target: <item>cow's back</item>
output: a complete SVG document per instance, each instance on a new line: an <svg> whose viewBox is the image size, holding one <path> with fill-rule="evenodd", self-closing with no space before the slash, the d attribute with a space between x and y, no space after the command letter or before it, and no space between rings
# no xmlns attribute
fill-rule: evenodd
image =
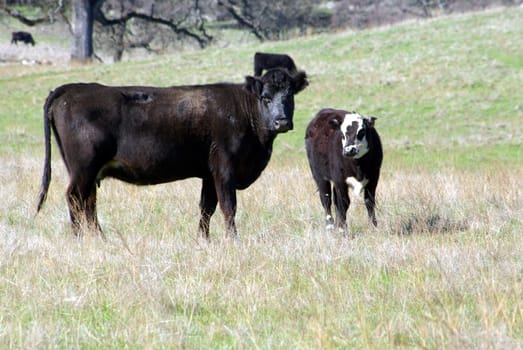
<svg viewBox="0 0 523 350"><path fill-rule="evenodd" d="M330 120L335 119L341 124L344 115L343 111L334 109L324 109L319 111L309 124L306 130L306 147L307 155L312 173L319 177L332 180L332 174L331 167L342 161L341 152L336 148L341 148L341 132L332 128L330 124Z"/></svg>
<svg viewBox="0 0 523 350"><path fill-rule="evenodd" d="M249 139L244 136L252 132L250 117L255 114L256 99L238 84L220 84L158 88L137 86L111 87L93 83L85 84L67 84L58 88L51 94L49 106L59 139L67 150L81 149L84 153L90 149L96 149L101 163L108 162L98 177L114 177L128 182L140 184L161 183L191 177L209 177L209 156L213 148L219 148L230 154L232 158L243 160L252 158L253 154L264 154L259 164L252 165L246 170L239 166L238 185L245 187L254 181L269 160L265 153L270 154L270 148L263 147L251 138L247 147L242 143ZM170 164L184 164L175 168Z"/></svg>
<svg viewBox="0 0 523 350"><path fill-rule="evenodd" d="M100 130L109 131L112 133L116 132L119 124L120 124L122 96L114 91L102 85L92 83L88 84L80 83L63 85L53 91L48 98L47 107L51 113L51 117L58 132L63 137L68 137L72 138L76 135L84 134L89 130Z"/></svg>
<svg viewBox="0 0 523 350"><path fill-rule="evenodd" d="M242 116L247 113L239 110L240 106L249 105L244 100L250 98L249 94L234 84L223 84L196 86L185 86L161 88L137 86L113 87L92 83L85 83L63 85L55 90L52 106L55 122L62 118L68 123L74 123L78 125L85 123L91 126L131 136L135 134L143 135L149 133L161 138L177 139L194 137L195 133L201 136L206 136L212 130L224 128L223 124L232 123L238 128L248 126L248 120L242 120Z"/></svg>

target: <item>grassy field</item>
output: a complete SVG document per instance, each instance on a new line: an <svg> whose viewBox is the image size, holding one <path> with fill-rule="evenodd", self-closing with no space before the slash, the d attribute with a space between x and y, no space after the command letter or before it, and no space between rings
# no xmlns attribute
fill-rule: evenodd
<svg viewBox="0 0 523 350"><path fill-rule="evenodd" d="M203 349L331 349L338 348L521 349L523 343L523 8L510 8L404 24L359 32L344 32L307 37L291 41L182 52L175 55L111 65L0 65L0 339L0 348ZM197 240L199 181L194 179L159 186L137 187L111 180L104 181L99 192L99 216L108 238L105 242L89 234L80 241L71 236L64 194L68 179L57 148L53 148L53 177L46 206L37 217L34 212L43 166L42 104L51 89L66 82L95 81L107 84L173 85L225 81L239 82L252 71L252 56L255 51L287 52L310 77L311 85L296 98L295 131L278 136L272 161L256 183L239 193L237 223L242 239L235 243L225 238L223 219L218 211L211 224L211 242ZM363 199L353 197L348 220L353 240L323 228L323 214L304 154L304 131L309 120L322 107L343 108L378 117L377 124L386 151L378 193L378 229L368 227Z"/></svg>

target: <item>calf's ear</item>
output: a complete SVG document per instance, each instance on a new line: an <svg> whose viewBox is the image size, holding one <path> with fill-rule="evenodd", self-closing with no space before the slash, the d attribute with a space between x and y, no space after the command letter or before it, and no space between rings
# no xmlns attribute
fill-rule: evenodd
<svg viewBox="0 0 523 350"><path fill-rule="evenodd" d="M377 119L376 117L372 116L368 118L367 117L369 127L374 127L375 123L375 122Z"/></svg>
<svg viewBox="0 0 523 350"><path fill-rule="evenodd" d="M299 93L301 91L307 87L309 83L307 77L306 73L303 71L298 71L293 77L293 89L295 94Z"/></svg>
<svg viewBox="0 0 523 350"><path fill-rule="evenodd" d="M250 76L246 76L245 87L245 89L255 95L259 98L261 95L263 88L263 84L261 80L259 78Z"/></svg>
<svg viewBox="0 0 523 350"><path fill-rule="evenodd" d="M332 129L336 130L340 129L340 123L338 119L334 118L333 118L329 120L329 124Z"/></svg>

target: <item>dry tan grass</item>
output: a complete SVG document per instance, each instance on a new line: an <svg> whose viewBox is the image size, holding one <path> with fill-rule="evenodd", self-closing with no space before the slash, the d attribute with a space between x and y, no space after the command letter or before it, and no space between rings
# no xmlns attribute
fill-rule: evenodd
<svg viewBox="0 0 523 350"><path fill-rule="evenodd" d="M59 69L55 67L0 68L1 99L0 202L0 348L233 348L290 349L349 348L514 349L523 348L523 208L520 115L520 9L469 16L367 32L314 37L226 50L212 50L129 64ZM311 74L311 86L297 99L296 131L277 139L273 159L259 181L239 195L237 222L242 239L234 242L226 238L220 211L213 217L210 242L197 240L199 181L189 180L161 186L140 188L109 180L103 182L99 194L99 214L108 241L89 234L79 241L71 235L64 194L68 177L54 147L53 178L46 207L34 217L42 167L41 107L49 89L67 81L103 81L113 84L144 83L154 85L215 81L227 77L237 82L249 71L252 50L288 51ZM369 228L362 199L355 197L348 216L354 240L323 228L324 217L303 152L303 128L315 111L328 105L376 113L385 148L385 162L378 190L378 229ZM186 67L197 62L197 72Z"/></svg>
<svg viewBox="0 0 523 350"><path fill-rule="evenodd" d="M6 346L30 348L53 347L154 348L158 347L273 348L389 347L468 348L520 348L523 329L523 246L522 229L523 178L521 169L491 174L445 170L437 174L421 171L410 173L386 167L379 188L378 230L368 227L363 201L355 198L349 214L354 240L323 228L323 214L306 163L297 161L288 165L277 159L253 186L240 194L237 220L242 237L238 243L225 238L221 213L215 214L210 243L197 240L199 181L191 180L160 186L139 188L114 181L103 181L100 192L100 216L109 240L105 242L90 234L79 240L70 235L64 193L67 180L61 163L53 162L53 180L47 203L40 215L33 217L40 176L40 160L28 155L2 158L2 204L0 287L4 292L0 304L1 315L0 343Z"/></svg>

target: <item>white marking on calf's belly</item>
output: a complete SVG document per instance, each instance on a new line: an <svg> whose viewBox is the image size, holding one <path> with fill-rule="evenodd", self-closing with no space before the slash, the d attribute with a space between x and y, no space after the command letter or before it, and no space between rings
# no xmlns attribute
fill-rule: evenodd
<svg viewBox="0 0 523 350"><path fill-rule="evenodd" d="M347 177L346 182L351 189L352 187L354 195L360 195L365 187L368 183L368 179L364 178L361 182L359 181L354 177Z"/></svg>

